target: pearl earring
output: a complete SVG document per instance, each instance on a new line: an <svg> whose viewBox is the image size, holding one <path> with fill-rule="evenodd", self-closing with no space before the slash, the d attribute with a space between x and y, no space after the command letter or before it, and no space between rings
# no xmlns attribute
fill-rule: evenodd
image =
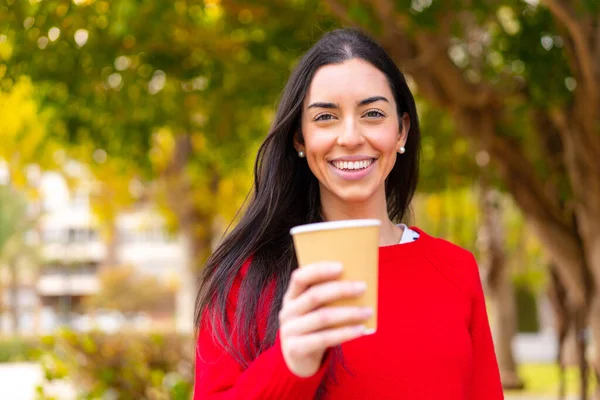
<svg viewBox="0 0 600 400"><path fill-rule="evenodd" d="M404 154L406 150L405 147L402 146L398 151L399 154Z"/></svg>
<svg viewBox="0 0 600 400"><path fill-rule="evenodd" d="M303 151L298 151L298 155L300 158L304 158L305 156L305 152Z"/></svg>

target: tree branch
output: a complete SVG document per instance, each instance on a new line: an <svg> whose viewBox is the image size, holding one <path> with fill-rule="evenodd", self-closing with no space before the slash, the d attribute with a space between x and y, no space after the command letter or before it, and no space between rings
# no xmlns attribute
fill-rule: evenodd
<svg viewBox="0 0 600 400"><path fill-rule="evenodd" d="M395 12L393 3L388 0L362 0L363 4L368 7L372 7L383 29L383 34L377 38L382 46L387 50L391 57L398 62L411 59L415 56L415 48L414 44L406 35L408 28L408 24L403 20L402 15Z"/></svg>
<svg viewBox="0 0 600 400"><path fill-rule="evenodd" d="M491 141L489 151L499 166L499 170L504 182L508 187L513 197L524 213L527 219L548 251L550 256L556 264L562 281L569 290L569 295L572 302L579 305L585 304L585 286L581 276L585 265L576 231L562 213L559 205L548 196L540 180L534 173L534 169L517 146L501 136L493 135Z"/></svg>
<svg viewBox="0 0 600 400"><path fill-rule="evenodd" d="M587 90L594 103L598 104L598 91L599 83L596 78L595 69L591 46L587 39L585 29L590 27L589 21L578 20L573 9L571 7L560 0L542 0L559 22L563 24L567 29L574 42L574 47L580 69L581 76L583 81L581 86L583 90Z"/></svg>
<svg viewBox="0 0 600 400"><path fill-rule="evenodd" d="M431 64L441 51L445 48L443 43L439 43L424 51L417 56L411 59L406 61L403 65L403 71L410 74L418 70L426 68L430 64Z"/></svg>
<svg viewBox="0 0 600 400"><path fill-rule="evenodd" d="M411 54L407 49L416 47L415 43L406 38L405 32L409 29L409 21L404 15L396 12L394 8L394 4L389 0L373 0L372 3L380 22L384 29L384 46L388 48L397 62L402 62L402 67L403 71L410 74L418 70L426 68L436 57L440 53L446 50L447 46L445 41L439 42L419 54ZM371 3L366 1L364 3Z"/></svg>
<svg viewBox="0 0 600 400"><path fill-rule="evenodd" d="M440 21L440 32L436 35L422 33L416 34L416 40L411 40L406 37L405 32L408 28L409 21L400 14L395 11L393 2L389 0L374 0L372 4L384 30L384 34L382 40L383 44L398 64L403 66L404 71L413 75L421 87L434 94L438 102L447 105L449 99L454 99L460 105L470 107L481 107L488 103L492 97L489 89L484 89L482 84L475 86L467 82L461 71L449 58L447 52L449 45L450 30L453 13L446 13ZM430 81L436 81L435 85Z"/></svg>
<svg viewBox="0 0 600 400"><path fill-rule="evenodd" d="M456 106L471 108L482 108L493 101L494 96L492 91L487 85L481 84L472 84L468 82L464 76L463 71L452 62L448 55L448 40L436 35L424 33L419 33L416 36L418 46L423 54L429 51L434 51L431 47L438 47L443 42L442 51L438 50L427 68L430 73L439 83L444 89L448 98L453 100Z"/></svg>
<svg viewBox="0 0 600 400"><path fill-rule="evenodd" d="M346 25L355 28L364 28L359 24L351 18L349 17L349 13L347 7L338 0L326 0L326 3L331 13Z"/></svg>
<svg viewBox="0 0 600 400"><path fill-rule="evenodd" d="M596 73L596 77L597 75L599 82L600 80L600 12L597 18L596 24L595 45L595 57Z"/></svg>
<svg viewBox="0 0 600 400"><path fill-rule="evenodd" d="M547 165L548 172L545 178L545 189L553 198L560 199L561 190L572 190L569 184L568 175L565 167L564 158L564 147L562 134L558 127L554 124L546 109L538 108L533 108L529 116L535 128L533 131L538 141L543 159ZM562 209L565 204L558 204Z"/></svg>
<svg viewBox="0 0 600 400"><path fill-rule="evenodd" d="M591 133L583 131L583 126L573 125L570 121L569 113L573 114L576 111L556 108L549 111L549 119L557 128L561 135L564 148L564 155L563 160L569 176L579 212L583 211L586 215L579 215L580 218L597 221L600 216L597 199L600 198L600 183L598 179L600 172L600 151L594 136L597 131Z"/></svg>
<svg viewBox="0 0 600 400"><path fill-rule="evenodd" d="M377 15L384 27L384 31L388 34L392 35L396 29L393 16L395 15L394 4L388 0L373 0L372 3L374 6Z"/></svg>

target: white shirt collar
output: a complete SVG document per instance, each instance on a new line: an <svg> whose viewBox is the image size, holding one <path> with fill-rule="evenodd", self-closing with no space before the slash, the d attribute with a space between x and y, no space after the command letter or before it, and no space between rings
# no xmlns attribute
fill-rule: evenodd
<svg viewBox="0 0 600 400"><path fill-rule="evenodd" d="M420 237L419 233L411 229L404 224L399 224L396 226L398 226L404 229L403 230L402 236L399 243L400 244L410 243L415 241Z"/></svg>

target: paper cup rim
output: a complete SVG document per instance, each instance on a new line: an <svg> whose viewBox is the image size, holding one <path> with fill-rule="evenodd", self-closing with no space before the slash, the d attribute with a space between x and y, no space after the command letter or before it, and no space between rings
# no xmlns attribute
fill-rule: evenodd
<svg viewBox="0 0 600 400"><path fill-rule="evenodd" d="M312 232L326 230L331 230L349 228L362 227L381 226L381 221L377 219L357 219L355 220L347 220L335 221L323 222L301 225L294 227L289 231L291 235L302 233Z"/></svg>

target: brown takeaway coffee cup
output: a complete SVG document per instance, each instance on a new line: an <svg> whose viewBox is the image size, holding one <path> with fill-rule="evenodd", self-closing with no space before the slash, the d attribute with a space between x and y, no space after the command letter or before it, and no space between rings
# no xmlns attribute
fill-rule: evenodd
<svg viewBox="0 0 600 400"><path fill-rule="evenodd" d="M349 306L372 307L374 312L371 318L366 321L365 325L369 333L374 333L377 329L379 232L381 223L378 219L362 219L358 220L347 220L317 223L297 226L291 229L299 267L318 262L329 261L340 262L343 266L341 280L366 282L367 288L362 296L353 299L337 301L329 305L342 306Z"/></svg>

